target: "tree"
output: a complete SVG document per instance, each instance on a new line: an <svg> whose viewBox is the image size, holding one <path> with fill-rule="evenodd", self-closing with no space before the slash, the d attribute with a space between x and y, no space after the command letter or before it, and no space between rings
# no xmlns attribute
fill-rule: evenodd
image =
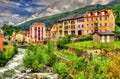
<svg viewBox="0 0 120 79"><path fill-rule="evenodd" d="M12 34L12 32L17 32L21 29L19 27L10 25L4 24L1 28L3 31L4 36L8 35L11 36Z"/></svg>

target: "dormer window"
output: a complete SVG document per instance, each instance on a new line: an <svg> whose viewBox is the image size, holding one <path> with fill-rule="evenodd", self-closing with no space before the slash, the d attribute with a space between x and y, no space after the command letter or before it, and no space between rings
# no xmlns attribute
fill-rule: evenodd
<svg viewBox="0 0 120 79"><path fill-rule="evenodd" d="M96 12L95 15L96 16L99 14Z"/></svg>
<svg viewBox="0 0 120 79"><path fill-rule="evenodd" d="M89 13L88 16L91 16L91 13Z"/></svg>
<svg viewBox="0 0 120 79"><path fill-rule="evenodd" d="M105 15L105 12L102 12L102 15Z"/></svg>

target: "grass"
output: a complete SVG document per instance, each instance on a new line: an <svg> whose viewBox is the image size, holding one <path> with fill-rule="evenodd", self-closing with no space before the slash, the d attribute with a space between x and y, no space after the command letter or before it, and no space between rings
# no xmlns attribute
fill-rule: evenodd
<svg viewBox="0 0 120 79"><path fill-rule="evenodd" d="M63 52L60 54L70 60L75 60L79 58L75 55L73 55L67 52Z"/></svg>
<svg viewBox="0 0 120 79"><path fill-rule="evenodd" d="M63 57L67 58L69 60L75 60L79 58L75 55L73 55L68 52L60 51L58 50L55 52Z"/></svg>
<svg viewBox="0 0 120 79"><path fill-rule="evenodd" d="M91 41L86 41L82 42L76 42L70 43L65 46L67 46L71 48L80 49L86 49L84 48L90 49L94 49L92 48L97 49L115 49L120 48L120 41L117 41L109 43L99 43Z"/></svg>

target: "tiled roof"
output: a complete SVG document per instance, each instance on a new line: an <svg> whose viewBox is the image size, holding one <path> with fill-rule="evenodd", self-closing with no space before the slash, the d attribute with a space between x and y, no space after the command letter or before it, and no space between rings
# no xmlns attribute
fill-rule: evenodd
<svg viewBox="0 0 120 79"><path fill-rule="evenodd" d="M78 15L71 15L67 17L57 20L59 21L70 20L74 19L83 18L84 16L84 14L78 14L80 15L76 14Z"/></svg>
<svg viewBox="0 0 120 79"><path fill-rule="evenodd" d="M45 26L45 23L41 22L35 22L29 27L34 27L39 25L44 26Z"/></svg>
<svg viewBox="0 0 120 79"><path fill-rule="evenodd" d="M87 11L84 17L91 17L104 16L108 16L110 14L111 10L107 9L109 10L98 10L90 12L91 11ZM104 12L104 14L101 13ZM96 14L97 12L97 16Z"/></svg>
<svg viewBox="0 0 120 79"><path fill-rule="evenodd" d="M115 35L115 33L107 31L103 32L96 32L100 35Z"/></svg>

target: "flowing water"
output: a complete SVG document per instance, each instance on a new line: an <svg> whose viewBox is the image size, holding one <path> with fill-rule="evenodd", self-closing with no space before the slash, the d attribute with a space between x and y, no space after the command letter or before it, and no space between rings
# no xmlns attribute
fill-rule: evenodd
<svg viewBox="0 0 120 79"><path fill-rule="evenodd" d="M22 72L20 71L25 69L23 65L22 60L25 54L25 49L19 48L18 50L18 54L15 55L4 67L0 67L0 79L14 79L14 76L17 74L21 73Z"/></svg>
<svg viewBox="0 0 120 79"><path fill-rule="evenodd" d="M4 67L0 67L0 79L25 79L27 78L25 77L30 77L26 79L35 79L37 78L31 78L32 75L36 74L40 76L46 77L46 79L58 79L58 74L48 73L30 73L29 75L30 70L29 70L24 67L22 62L24 61L22 61L24 56L25 56L25 49L20 48L19 47L18 52Z"/></svg>

